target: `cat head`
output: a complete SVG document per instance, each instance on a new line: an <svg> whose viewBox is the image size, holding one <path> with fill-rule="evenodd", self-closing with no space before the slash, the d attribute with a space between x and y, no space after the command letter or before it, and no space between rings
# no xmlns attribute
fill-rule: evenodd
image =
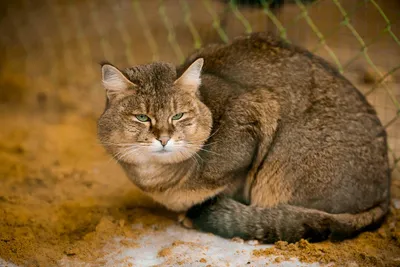
<svg viewBox="0 0 400 267"><path fill-rule="evenodd" d="M200 75L204 59L196 59L181 76L177 77L176 68L171 64L159 62L146 65L141 65L126 69L122 71L110 64L102 64L102 82L106 91L107 99L106 109L98 121L98 134L100 141L111 155L119 161L136 164L149 163L178 163L193 157L202 147L209 136L212 125L211 111L200 101L198 91L201 81Z"/></svg>

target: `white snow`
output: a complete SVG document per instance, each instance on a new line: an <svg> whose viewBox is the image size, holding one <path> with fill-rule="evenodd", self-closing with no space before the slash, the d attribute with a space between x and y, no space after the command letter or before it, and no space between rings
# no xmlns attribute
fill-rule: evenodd
<svg viewBox="0 0 400 267"><path fill-rule="evenodd" d="M304 264L295 259L286 262L274 263L274 256L268 258L264 257L256 257L252 255L253 250L272 247L272 245L251 245L246 243L242 244L208 234L186 229L178 225L172 225L163 230L157 231L152 234L146 235L138 239L131 240L128 238L123 238L126 244L130 242L139 244L131 247L119 245L122 238L117 236L114 240L115 244L105 248L107 255L103 260L102 266L116 267L135 266L205 266L266 266L319 266L319 263L311 264ZM61 264L63 266L91 266L84 263L70 262L66 257ZM164 256L160 256L159 252L167 247L168 251ZM141 225L134 225L133 228L141 228Z"/></svg>

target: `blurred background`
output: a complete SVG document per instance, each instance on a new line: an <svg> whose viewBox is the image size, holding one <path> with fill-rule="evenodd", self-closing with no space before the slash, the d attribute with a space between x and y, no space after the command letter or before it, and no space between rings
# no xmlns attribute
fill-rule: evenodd
<svg viewBox="0 0 400 267"><path fill-rule="evenodd" d="M79 112L99 114L103 108L104 94L99 84L99 62L106 60L120 67L127 67L159 60L181 63L190 52L208 43L227 42L239 34L266 30L274 32L291 42L304 47L321 56L333 64L361 90L368 96L368 100L375 106L383 122L387 126L393 162L400 159L400 124L399 117L400 77L400 43L399 39L400 1L390 0L285 0L151 0L147 1L131 0L108 1L104 0L79 0L74 1L52 0L17 0L0 2L0 105L21 109L49 111L54 117L59 112Z"/></svg>
<svg viewBox="0 0 400 267"><path fill-rule="evenodd" d="M261 31L271 31L292 43L306 48L330 62L365 94L368 100L376 109L388 132L391 164L395 188L400 183L400 170L400 1L396 0L280 0L119 0L2 0L0 5L0 119L2 128L0 132L0 188L0 211L5 219L0 224L0 235L15 234L10 229L30 216L40 218L34 209L50 208L84 197L89 197L98 201L114 196L126 179L114 163L111 168L108 158L96 141L96 120L104 108L105 97L100 82L100 62L106 60L121 68L161 60L180 64L193 50L210 43L227 43L239 34ZM15 209L20 214L24 206L30 215L21 219L10 210ZM0 257L7 257L12 242L8 242L7 248L0 248ZM83 222L87 230L91 228L92 217ZM38 226L49 218L44 216L42 222L37 222ZM68 227L64 226L65 231L75 232Z"/></svg>
<svg viewBox="0 0 400 267"><path fill-rule="evenodd" d="M384 123L390 122L394 130L398 113L399 87L384 84L384 79L394 83L400 78L400 44L399 39L400 1L388 0L310 0L306 1L258 0L152 0L148 1L130 0L109 1L83 0L76 1L50 0L17 0L0 2L0 68L0 103L18 105L22 108L56 109L52 112L68 109L83 109L97 114L101 111L104 95L99 84L99 62L106 60L121 67L127 67L159 60L181 63L190 52L208 43L227 42L239 34L267 30L272 31L295 44L300 45L325 58L356 84L365 93L378 109ZM399 155L400 149L395 139L400 138L400 132L389 129L393 150Z"/></svg>

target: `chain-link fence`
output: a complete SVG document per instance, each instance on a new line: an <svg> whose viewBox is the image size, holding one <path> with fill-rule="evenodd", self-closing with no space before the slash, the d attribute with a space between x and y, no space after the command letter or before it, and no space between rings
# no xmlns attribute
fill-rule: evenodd
<svg viewBox="0 0 400 267"><path fill-rule="evenodd" d="M400 43L399 38L400 2L391 0L326 0L304 1L297 0L285 1L260 0L256 1L192 0L96 0L67 1L57 0L16 0L0 2L0 101L22 103L26 106L34 106L53 110L84 109L98 112L102 109L103 93L99 85L99 68L97 63L105 59L121 67L125 67L157 60L179 63L193 50L207 43L228 42L236 35L257 31L272 31L288 41L303 46L331 62L363 92L375 107L389 134L390 155L395 176L399 176L400 170L400 70Z"/></svg>

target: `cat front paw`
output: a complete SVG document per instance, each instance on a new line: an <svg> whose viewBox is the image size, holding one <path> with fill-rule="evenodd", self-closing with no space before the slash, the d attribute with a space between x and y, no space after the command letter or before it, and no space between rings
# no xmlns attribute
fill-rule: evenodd
<svg viewBox="0 0 400 267"><path fill-rule="evenodd" d="M188 229L193 229L194 227L192 220L187 217L186 218L186 213L182 213L178 215L178 222L184 227Z"/></svg>
<svg viewBox="0 0 400 267"><path fill-rule="evenodd" d="M231 240L231 241L236 243L243 244L245 243L244 239L237 237L233 237Z"/></svg>
<svg viewBox="0 0 400 267"><path fill-rule="evenodd" d="M248 244L246 245L256 246L260 244L261 243L257 240L245 240L239 237L234 237L230 240L233 242L241 244Z"/></svg>

